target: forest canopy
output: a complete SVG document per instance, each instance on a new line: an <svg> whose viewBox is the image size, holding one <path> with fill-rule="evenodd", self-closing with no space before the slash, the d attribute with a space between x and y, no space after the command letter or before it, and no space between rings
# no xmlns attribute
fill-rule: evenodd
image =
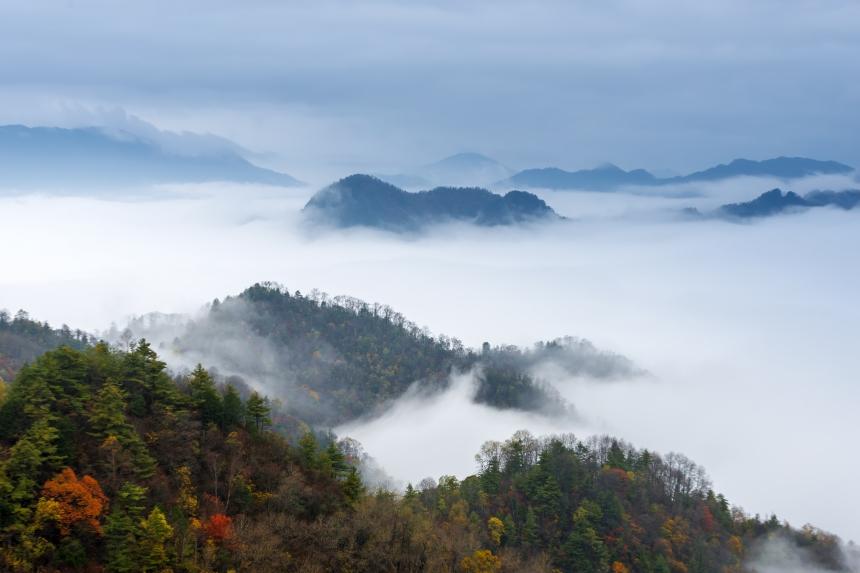
<svg viewBox="0 0 860 573"><path fill-rule="evenodd" d="M448 474L406 487L405 492L369 489L362 480L351 443L311 432L289 440L273 430L268 398L254 393L243 399L231 385L219 385L202 365L185 375L173 377L148 343L141 341L122 351L100 343L80 351L66 346L44 354L19 371L0 407L0 562L9 571L103 570L110 572L344 571L579 572L742 572L751 550L767 539L779 539L804 548L816 566L835 571L850 571L843 547L835 537L809 526L797 531L775 518L749 517L713 490L704 470L680 454L660 455L605 436L582 440L570 435L536 438L523 431L504 442L487 442L476 457L478 473L461 480Z"/></svg>

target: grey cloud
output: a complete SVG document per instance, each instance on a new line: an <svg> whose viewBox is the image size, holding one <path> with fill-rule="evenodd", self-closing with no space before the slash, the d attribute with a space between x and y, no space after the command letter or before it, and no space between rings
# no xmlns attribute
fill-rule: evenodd
<svg viewBox="0 0 860 573"><path fill-rule="evenodd" d="M6 48L0 58L4 86L59 98L126 106L150 120L180 122L197 115L198 131L242 131L242 105L268 105L272 116L295 114L315 118L306 131L280 132L281 138L299 137L330 165L342 162L385 170L390 164L422 163L466 148L488 153L513 166L555 164L572 169L611 159L628 167L668 167L685 170L741 155L807 154L860 164L853 136L859 129L860 88L852 80L860 70L859 45L854 24L860 17L860 7L849 1L688 3L672 0L645 3L632 0L604 2L316 2L211 2L120 4L90 0L41 4L8 1L0 11L0 28ZM269 135L248 133L244 145L274 144L274 151L291 154L295 144L275 141L276 119ZM330 121L350 134L339 141L313 136L315 128Z"/></svg>

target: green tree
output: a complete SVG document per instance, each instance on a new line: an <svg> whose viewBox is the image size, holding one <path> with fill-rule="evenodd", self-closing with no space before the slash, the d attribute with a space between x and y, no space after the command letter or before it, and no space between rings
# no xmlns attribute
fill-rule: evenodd
<svg viewBox="0 0 860 573"><path fill-rule="evenodd" d="M102 447L103 463L111 474L112 486L116 486L118 477L122 474L132 474L139 478L147 478L153 474L156 464L136 430L127 420L125 412L127 407L124 390L111 380L106 380L92 402L88 418L91 429L91 435L97 438Z"/></svg>
<svg viewBox="0 0 860 573"><path fill-rule="evenodd" d="M135 573L141 570L141 554L139 544L142 533L143 516L145 508L146 488L129 483L125 483L115 497L111 511L107 518L104 530L106 541L106 560L107 570L112 573Z"/></svg>
<svg viewBox="0 0 860 573"><path fill-rule="evenodd" d="M353 506L359 501L364 491L364 486L356 468L352 467L346 479L343 483L343 492L349 504Z"/></svg>
<svg viewBox="0 0 860 573"><path fill-rule="evenodd" d="M327 448L325 454L331 473L334 477L339 478L346 476L350 470L350 466L346 461L345 457L336 443L332 440Z"/></svg>
<svg viewBox="0 0 860 573"><path fill-rule="evenodd" d="M241 425L245 415L244 408L240 395L234 386L228 384L224 391L222 402L223 406L222 425L223 429L228 430L234 427Z"/></svg>
<svg viewBox="0 0 860 573"><path fill-rule="evenodd" d="M223 409L223 403L214 381L210 374L203 368L201 364L198 364L191 374L188 383L192 402L199 413L201 421L205 426L211 423L222 425Z"/></svg>
<svg viewBox="0 0 860 573"><path fill-rule="evenodd" d="M167 569L169 559L167 542L173 537L173 530L160 508L154 507L146 519L141 522L139 546L140 555L141 571L148 573L158 573Z"/></svg>
<svg viewBox="0 0 860 573"><path fill-rule="evenodd" d="M299 451L301 463L305 468L312 469L316 469L318 465L318 442L313 432L308 431L299 439Z"/></svg>
<svg viewBox="0 0 860 573"><path fill-rule="evenodd" d="M252 429L258 432L263 431L267 426L271 425L270 412L270 407L268 402L268 398L261 397L257 392L252 392L246 404L245 410L246 412L246 418L251 424Z"/></svg>

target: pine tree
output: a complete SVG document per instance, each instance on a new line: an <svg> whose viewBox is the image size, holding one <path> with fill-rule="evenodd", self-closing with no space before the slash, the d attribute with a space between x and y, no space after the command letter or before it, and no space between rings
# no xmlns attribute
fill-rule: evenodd
<svg viewBox="0 0 860 573"><path fill-rule="evenodd" d="M267 426L271 425L270 413L270 409L267 398L261 397L257 392L253 392L246 403L246 417L251 423L254 430L261 433Z"/></svg>
<svg viewBox="0 0 860 573"><path fill-rule="evenodd" d="M139 547L141 570L146 573L158 573L165 570L169 562L168 548L166 544L173 536L173 530L160 508L154 507L146 519L141 522Z"/></svg>
<svg viewBox="0 0 860 573"><path fill-rule="evenodd" d="M364 491L364 487L356 468L352 467L346 479L343 484L343 492L349 505L355 505L360 499Z"/></svg>
<svg viewBox="0 0 860 573"><path fill-rule="evenodd" d="M350 467L340 449L333 440L326 449L326 456L331 473L334 477L339 478L345 476L349 471Z"/></svg>
<svg viewBox="0 0 860 573"><path fill-rule="evenodd" d="M302 437L299 442L299 450L301 462L304 467L310 469L316 469L318 465L317 462L317 456L318 444L316 438L312 432L308 430Z"/></svg>
<svg viewBox="0 0 860 573"><path fill-rule="evenodd" d="M199 363L192 373L188 383L191 395L191 400L200 413L201 422L205 426L212 423L221 425L223 414L223 404L212 377Z"/></svg>
<svg viewBox="0 0 860 573"><path fill-rule="evenodd" d="M225 389L222 401L223 406L222 423L222 429L229 430L234 427L241 425L245 415L244 408L241 398L234 386L228 384Z"/></svg>
<svg viewBox="0 0 860 573"><path fill-rule="evenodd" d="M139 544L142 532L141 526L145 506L146 488L127 483L121 488L114 500L111 511L107 518L104 530L106 539L106 560L107 570L111 573L134 573L141 571L140 552Z"/></svg>
<svg viewBox="0 0 860 573"><path fill-rule="evenodd" d="M118 472L131 473L140 478L147 478L153 474L156 464L136 430L128 421L125 414L126 408L125 394L121 387L109 379L103 385L93 401L88 418L91 429L91 435L99 439L106 457L103 463L108 466L115 482Z"/></svg>

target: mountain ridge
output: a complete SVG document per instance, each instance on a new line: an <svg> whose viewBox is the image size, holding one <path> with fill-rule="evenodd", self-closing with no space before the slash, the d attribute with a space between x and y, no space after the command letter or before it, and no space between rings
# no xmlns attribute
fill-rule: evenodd
<svg viewBox="0 0 860 573"><path fill-rule="evenodd" d="M308 220L340 228L357 227L370 227L397 232L416 231L432 225L449 221L467 222L481 226L513 225L533 221L559 219L555 211L535 195L521 191L510 191L503 196L478 187L437 187L428 191L407 192L374 176L354 173L318 191L305 205L303 212Z"/></svg>
<svg viewBox="0 0 860 573"><path fill-rule="evenodd" d="M762 160L736 159L727 164L721 164L685 175L660 178L643 169L637 169L626 171L612 164L606 165L592 169L569 171L554 167L521 170L506 180L498 182L499 186L515 185L532 188L545 188L557 190L577 189L599 191L610 191L626 186L651 187L684 183L715 181L736 177L774 177L782 179L793 179L819 174L847 174L854 171L853 167L834 161L824 161L802 157L779 157Z"/></svg>
<svg viewBox="0 0 860 573"><path fill-rule="evenodd" d="M300 186L302 182L289 175L254 165L239 153L238 147L225 143L208 148L202 145L183 151L129 131L95 126L75 128L49 127L32 127L21 125L0 125L0 186L16 188L76 188L80 187L109 188L119 185L137 185L226 181L241 183L257 183L280 186ZM197 136L201 141L206 136Z"/></svg>

